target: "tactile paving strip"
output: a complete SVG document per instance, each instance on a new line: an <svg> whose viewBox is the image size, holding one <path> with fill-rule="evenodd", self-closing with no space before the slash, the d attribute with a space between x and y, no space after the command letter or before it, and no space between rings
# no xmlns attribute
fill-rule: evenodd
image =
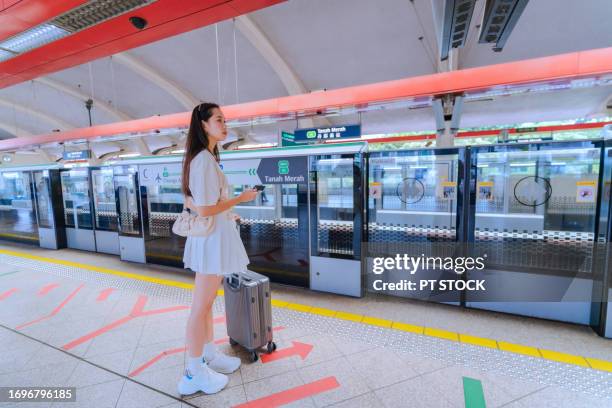
<svg viewBox="0 0 612 408"><path fill-rule="evenodd" d="M316 333L341 337L390 348L424 357L470 367L478 370L494 372L521 380L534 382L546 385L558 385L570 390L612 399L612 373L574 366L482 347L475 346L386 328L378 327L280 308L275 308L272 313L275 324L299 328Z"/></svg>
<svg viewBox="0 0 612 408"><path fill-rule="evenodd" d="M490 348L474 346L453 341L355 322L306 313L284 308L273 308L274 325L298 328L316 334L329 335L389 348L423 357L465 366L484 371L489 371L526 381L534 382L545 385L559 385L569 390L612 399L612 373L525 356ZM0 254L0 262L36 271L49 273L66 278L89 282L103 286L109 286L139 293L166 298L180 304L191 304L191 290L160 285L139 280L129 279L93 272L85 269L54 264ZM224 300L218 297L213 307L216 313L224 313Z"/></svg>

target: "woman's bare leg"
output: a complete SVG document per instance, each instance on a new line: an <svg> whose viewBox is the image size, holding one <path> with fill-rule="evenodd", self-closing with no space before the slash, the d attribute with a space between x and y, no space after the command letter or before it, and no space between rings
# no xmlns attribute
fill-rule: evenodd
<svg viewBox="0 0 612 408"><path fill-rule="evenodd" d="M213 337L213 329L212 306L217 295L217 291L219 287L222 277L218 275L208 275L196 273L195 284L191 309L187 324L186 335L187 356L192 357L198 357L202 355L204 344L212 341Z"/></svg>
<svg viewBox="0 0 612 408"><path fill-rule="evenodd" d="M196 274L192 305L187 325L186 335L187 353L186 370L178 384L178 392L182 395L187 395L202 391L207 394L217 393L225 387L229 381L227 376L209 369L207 365L203 365L202 357L204 344L211 341L213 337L212 326L212 307L221 278L221 276L213 275Z"/></svg>

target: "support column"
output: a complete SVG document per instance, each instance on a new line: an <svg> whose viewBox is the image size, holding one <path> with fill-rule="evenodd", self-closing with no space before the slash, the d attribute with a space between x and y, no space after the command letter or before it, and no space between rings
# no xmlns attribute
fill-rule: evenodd
<svg viewBox="0 0 612 408"><path fill-rule="evenodd" d="M447 94L440 97L435 98L432 105L436 122L436 127L437 131L436 138L436 147L454 147L454 139L458 131L462 110L463 96L457 95Z"/></svg>

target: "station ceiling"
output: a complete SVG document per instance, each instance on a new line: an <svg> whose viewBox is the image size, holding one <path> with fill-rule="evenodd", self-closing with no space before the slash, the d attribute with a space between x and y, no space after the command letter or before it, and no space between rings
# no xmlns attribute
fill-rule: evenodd
<svg viewBox="0 0 612 408"><path fill-rule="evenodd" d="M0 89L0 139L48 133L55 129L65 130L89 126L89 120L84 100L93 98L92 121L94 125L187 111L200 101L213 101L225 105L430 74L447 69L439 61L437 36L431 0L289 0L229 19ZM612 46L612 35L609 18L612 14L612 3L608 0L530 0L502 52L494 52L490 44L478 44L478 33L484 11L484 1L477 1L466 44L456 52L454 70ZM461 127L490 126L538 121L592 118L611 115L607 102L612 98L612 85L475 100L464 104ZM435 129L433 110L426 106L420 109L368 113L361 118L365 133L391 133ZM235 129L243 133L256 133L258 142L275 140L277 127L264 126L259 129ZM355 117L334 117L326 119L332 123L355 122ZM295 127L296 123L284 123L283 128Z"/></svg>

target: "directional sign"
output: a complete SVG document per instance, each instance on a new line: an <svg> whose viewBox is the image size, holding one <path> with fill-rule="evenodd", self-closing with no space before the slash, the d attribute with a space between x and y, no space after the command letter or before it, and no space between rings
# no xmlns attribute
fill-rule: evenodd
<svg viewBox="0 0 612 408"><path fill-rule="evenodd" d="M305 143L299 143L295 142L295 138L294 134L282 131L281 134L281 143L282 147L292 146L296 146L304 144Z"/></svg>
<svg viewBox="0 0 612 408"><path fill-rule="evenodd" d="M347 125L343 126L339 126L320 128L295 129L294 140L296 142L315 142L323 140L350 138L361 138L361 125Z"/></svg>
<svg viewBox="0 0 612 408"><path fill-rule="evenodd" d="M182 167L181 163L168 163L166 164L142 165L139 166L139 171L140 185L144 186L167 185L181 185Z"/></svg>
<svg viewBox="0 0 612 408"><path fill-rule="evenodd" d="M295 341L291 341L294 346L278 350L270 354L261 354L261 360L264 364L281 359L289 357L296 355L299 355L302 360L305 360L314 347L312 345Z"/></svg>
<svg viewBox="0 0 612 408"><path fill-rule="evenodd" d="M63 159L67 161L72 160L85 160L91 158L91 151L89 150L81 150L77 151L69 151L63 152Z"/></svg>
<svg viewBox="0 0 612 408"><path fill-rule="evenodd" d="M303 184L307 183L308 177L308 166L307 157L279 157L277 158L249 159L243 160L227 160L222 163L222 170L227 177L229 184L236 185L280 184Z"/></svg>

